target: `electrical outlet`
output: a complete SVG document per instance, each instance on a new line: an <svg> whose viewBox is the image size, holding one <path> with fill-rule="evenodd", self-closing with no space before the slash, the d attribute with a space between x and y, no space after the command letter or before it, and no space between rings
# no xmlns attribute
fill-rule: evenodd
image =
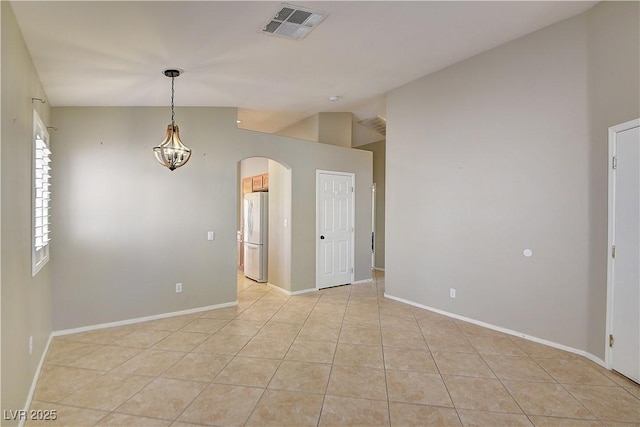
<svg viewBox="0 0 640 427"><path fill-rule="evenodd" d="M215 240L215 232L213 231L208 231L207 236L207 237L209 241Z"/></svg>
<svg viewBox="0 0 640 427"><path fill-rule="evenodd" d="M177 293L181 293L182 291L182 283L176 283L175 288L175 292Z"/></svg>
<svg viewBox="0 0 640 427"><path fill-rule="evenodd" d="M30 336L29 339L29 355L31 355L33 351L33 336Z"/></svg>
<svg viewBox="0 0 640 427"><path fill-rule="evenodd" d="M456 289L452 288L450 288L450 298L456 298Z"/></svg>

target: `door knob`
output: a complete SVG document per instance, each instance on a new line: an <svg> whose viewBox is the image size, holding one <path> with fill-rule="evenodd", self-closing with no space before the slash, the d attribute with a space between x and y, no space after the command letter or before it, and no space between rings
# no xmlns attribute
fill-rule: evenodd
<svg viewBox="0 0 640 427"><path fill-rule="evenodd" d="M320 239L325 239L325 237L326 236L322 235L321 234Z"/></svg>

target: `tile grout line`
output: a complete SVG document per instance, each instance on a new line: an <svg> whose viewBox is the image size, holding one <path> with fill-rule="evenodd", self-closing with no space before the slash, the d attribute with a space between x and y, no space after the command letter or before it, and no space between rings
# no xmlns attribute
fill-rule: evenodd
<svg viewBox="0 0 640 427"><path fill-rule="evenodd" d="M576 400L576 402L591 414L595 420L602 422L599 417L595 416L597 415L581 401L568 390L563 383L562 383L550 372L541 365L534 357L527 353L532 361L556 382L556 384L568 393L572 398ZM551 360L556 360L555 358Z"/></svg>
<svg viewBox="0 0 640 427"><path fill-rule="evenodd" d="M527 418L532 425L535 425L531 417L534 416L540 416L547 417L550 415L538 414L530 414L525 411L520 402L516 398L511 391L505 384L503 379L497 375L491 366L487 361L484 356L493 354L485 354L478 352L479 355L512 399L518 406L522 412ZM531 360L548 375L552 378L553 382L528 380L521 380L513 379L510 381L523 382L527 382L547 384L553 384L561 386L563 390L567 391L570 394L557 380L554 376L550 375L528 352L518 346L526 355L526 358ZM600 421L592 412L589 408L587 408L571 394L572 397L585 409L595 417L593 419ZM497 356L516 357L522 357L524 356L497 354ZM572 419L569 417L557 417L555 418L568 419ZM517 346L517 342L513 344ZM588 418L583 420L589 420Z"/></svg>
<svg viewBox="0 0 640 427"><path fill-rule="evenodd" d="M518 407L523 415L525 416L532 426L535 426L534 422L524 409L519 401L515 397L509 389L504 383L502 379L498 376L494 370L481 353L478 352L478 354L483 361L487 366L492 373L503 388L508 394L513 401Z"/></svg>
<svg viewBox="0 0 640 427"><path fill-rule="evenodd" d="M244 425L248 423L263 397L268 389L268 387L275 376L278 370L282 365L285 360L286 354L290 351L291 347L300 333L300 332L306 323L310 315L317 304L321 297L318 297L311 308L300 328L297 332L283 356L279 361L278 366L269 380L263 389L263 392L253 408L247 419L245 420ZM245 344L238 352L234 358L242 351L251 340L257 336L257 335L282 308L285 307L287 302L291 300L291 296L288 296L284 304L281 305L276 311L254 335ZM268 294L268 292L255 301L254 304ZM276 323L288 323L286 322L273 322ZM318 418L320 418L320 414Z"/></svg>
<svg viewBox="0 0 640 427"><path fill-rule="evenodd" d="M440 379L441 380L450 399L457 418L461 426L464 425L461 417L458 411L459 408L457 407L445 380L439 366L435 360L427 339L424 334L424 332L418 321L418 326L421 334L427 346L428 351L432 359L435 366ZM415 319L415 314L412 310L411 312Z"/></svg>
<svg viewBox="0 0 640 427"><path fill-rule="evenodd" d="M333 372L334 364L338 346L342 332L343 328L349 301L350 300L352 288L349 288L348 295L346 299L345 307L340 324L340 329L336 341L336 345L334 349L333 356L331 360L331 366L328 377L327 382L320 409L320 413L315 427L319 427L322 416L327 395L329 390L328 389L331 380L331 376Z"/></svg>
<svg viewBox="0 0 640 427"><path fill-rule="evenodd" d="M210 335L200 343L195 346L188 352L183 352L184 355L157 375L147 384L119 405L110 412L110 414L118 414L117 409L121 407L131 400L135 396L145 389L156 380L160 378L166 378L161 376L170 369L186 358L188 354L193 354L193 350L197 348L201 344L212 336L222 328L219 328L216 332L207 334ZM170 420L173 425L182 415L213 382L215 380L215 376L211 381L206 382L207 384L197 394L174 419ZM171 331L172 334L179 331L193 322L198 319L203 318L201 314L175 331ZM220 371L221 372L235 357L235 356L230 359ZM189 380L180 378L182 379L175 379L181 381L199 382L200 381ZM228 324L231 320L235 320L239 315L238 313L234 318L229 320L226 324ZM143 351L153 349L153 347L148 347L141 350ZM170 350L163 350L155 349L158 351L172 351ZM168 337L166 337L152 345L154 345ZM163 418L155 418L158 419L167 420ZM253 303L246 307L249 308ZM245 308L240 314L246 310ZM107 416L98 421L99 422ZM148 417L146 414L144 417Z"/></svg>
<svg viewBox="0 0 640 427"><path fill-rule="evenodd" d="M387 375L387 369L385 361L385 349L383 336L382 331L382 321L380 317L380 299L378 285L377 276L375 270L374 270L373 274L376 291L376 306L378 313L378 319L380 326L380 338L382 354L382 365L384 370L385 384L385 388L387 399L387 410L389 426L393 425L392 424L391 415L391 403L389 393L389 389Z"/></svg>
<svg viewBox="0 0 640 427"><path fill-rule="evenodd" d="M275 312L247 341L237 352L227 364L226 367L231 363L248 344L269 322L286 304L290 299L288 296L285 303L280 306ZM278 369L281 365L282 361L281 360L276 369L264 388L260 387L262 391L259 398L257 398L255 403L251 411L242 425L246 425L255 411L258 405L264 396L270 383ZM240 320L236 319L249 308L254 305L269 292L265 292L261 297L257 299L245 309L242 313L238 314L233 320ZM213 382L224 369L221 369L212 381ZM234 387L235 386L239 386L231 384L230 386Z"/></svg>
<svg viewBox="0 0 640 427"><path fill-rule="evenodd" d="M58 405L64 407L69 407L87 411L104 412L103 416L94 422L99 423L104 421L108 417L115 414L122 414L116 410L128 402L135 396L155 381L159 379L167 378L194 383L204 384L204 386L195 396L180 412L173 420L144 415L127 414L133 416L138 416L170 422L174 425L177 421L187 411L202 394L209 387L213 384L219 384L213 382L218 376L239 354L248 344L252 340L270 323L273 317L285 307L288 301L292 301L293 297L288 297L284 304L280 305L275 312L268 317L257 331L253 333L237 352L232 355L224 355L225 357L230 356L229 360L221 367L211 380L201 381L190 379L165 377L164 375L170 370L188 358L190 354L201 354L209 356L218 355L218 353L195 353L194 350L209 339L218 333L224 327L234 320L242 320L238 318L249 309L256 306L260 300L265 301L272 299L268 298L269 292L265 292L257 298L245 301L246 306L237 312L233 318L229 319L216 319L225 321L224 325L219 328L214 332L204 332L208 336L189 351L181 351L170 349L155 349L154 346L168 338L175 333L183 332L184 333L191 332L204 333L200 331L184 331L182 330L192 324L199 319L209 319L205 316L207 312L203 312L175 330L147 328L136 328L128 331L125 335L112 340L106 334L105 338L111 341L100 341L98 342L69 340L70 343L81 344L84 346L97 346L94 349L83 355L68 362L63 361L62 363L75 363L80 360L93 354L99 354L98 350L102 351L111 348L127 348L139 350L139 352L128 358L124 361L106 370L90 368L59 365L52 363L44 363L49 366L98 372L98 376L87 383L79 387L59 398L56 395L57 402L51 402L53 406ZM599 374L615 383L610 386L577 382L574 384L571 382L561 382L559 378L551 374L551 370L544 368L544 364L554 367L554 366L542 362L547 359L554 360L572 360L552 357L550 358L541 357L535 358L530 351L525 350L516 340L510 338L511 343L524 353L523 355L482 353L478 350L478 342L475 345L468 336L481 337L485 335L474 330L465 331L458 322L453 322L456 328L469 343L475 354L479 356L488 369L501 386L506 390L508 395L516 404L523 415L525 415L527 420L533 424L533 418L538 416L554 418L560 420L569 421L583 420L588 421L591 419L585 418L574 418L563 416L536 414L527 414L511 392L505 385L505 381L511 381L523 383L550 384L559 385L561 390L567 393L583 408L593 417L590 421L602 422L606 422L596 416L594 412L573 394L567 387L572 385L585 386L590 386L614 389L618 388L631 395L634 401L640 400L630 389L630 386L626 387L622 384L612 380L603 373L596 370ZM97 409L84 406L68 405L61 402L67 397L93 384L108 375L119 373L114 371L139 355L148 350L153 350L161 352L182 353L180 357L156 375L146 375L122 373L124 375L135 375L149 378L149 382L135 392L112 410ZM498 376L486 359L490 356L497 356L519 358L533 360L533 365L549 376L551 381L522 380L516 379L511 380L502 378ZM371 302L368 293L353 293L354 287L349 286L345 305L342 313L338 336L336 340L325 390L320 407L318 418L316 425L319 426L321 420L330 381L337 355L337 351L350 307L352 310L352 314L357 316L352 321L356 322L354 327L366 327L359 324L361 320L363 325L368 321L365 319L358 319L357 315L362 308L369 310L374 307L367 307L368 304L361 305L362 302ZM377 310L378 330L381 344L382 354L382 365L385 375L385 384L387 399L388 422L392 426L390 405L392 404L389 394L389 385L387 381L387 370L385 352L385 348L382 333L383 332L382 323L383 307L385 299L380 294L380 289L384 284L379 283L378 279L374 273L374 281L376 301L375 309ZM283 356L278 359L278 363L275 370L264 387L250 387L262 389L262 391L244 424L247 424L253 415L258 405L265 395L278 370L286 360L286 356L299 336L302 330L309 320L315 309L322 300L323 294L320 297L314 298L310 308L302 324L289 344ZM154 343L148 347L133 347L115 344L116 341L139 330L156 331L161 331L170 332L167 336ZM426 344L428 354L433 358L433 353L425 333L418 320L418 314L410 309L411 319L416 322L420 331L422 337ZM446 389L460 423L462 424L462 419L454 402L451 393L445 381L439 365L433 360L437 372ZM472 409L471 412L485 412L497 414L515 414L508 412L503 412L499 410L494 410ZM419 406L448 408L448 407L436 405L428 405L420 403ZM253 284L243 289L239 294L245 291L251 292ZM308 393L313 394L320 394L293 390L292 392L304 394ZM391 309L394 307L389 307L389 316L394 316ZM375 326L367 324L366 328L370 329ZM335 317L335 312L325 314ZM375 399L361 398L370 401L376 401ZM87 335L84 339L91 339L91 335ZM393 321L393 319L389 319L392 325L396 325ZM402 326L393 329L403 330ZM365 287L357 289L366 291ZM273 322L286 324L289 322ZM48 401L38 401L45 404ZM501 346L498 350L504 350ZM589 364L588 368L593 369ZM533 349L536 354L537 349ZM434 329L437 325L438 324L434 324ZM412 403L405 402L407 405ZM507 371L511 373L512 369ZM546 409L545 405L542 409ZM479 344L485 344L481 342Z"/></svg>
<svg viewBox="0 0 640 427"><path fill-rule="evenodd" d="M603 421L589 408L573 394L570 390L565 387L565 384L561 383L554 375L546 369L532 356L529 357L534 361L534 363L538 366L551 377L557 382L555 383L565 391L574 399L595 418L592 418L603 423ZM553 360L561 360L559 359L550 359Z"/></svg>

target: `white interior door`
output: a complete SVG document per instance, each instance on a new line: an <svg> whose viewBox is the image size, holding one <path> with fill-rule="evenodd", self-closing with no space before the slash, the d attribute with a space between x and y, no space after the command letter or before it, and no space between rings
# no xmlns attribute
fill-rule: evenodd
<svg viewBox="0 0 640 427"><path fill-rule="evenodd" d="M354 174L350 174L322 171L317 171L317 258L316 265L318 289L345 284L352 282L353 272L353 245L354 227L353 223L354 213Z"/></svg>
<svg viewBox="0 0 640 427"><path fill-rule="evenodd" d="M610 227L611 255L609 265L609 301L610 364L611 368L635 381L640 383L640 126L640 119L611 128L610 133L611 168L610 201Z"/></svg>

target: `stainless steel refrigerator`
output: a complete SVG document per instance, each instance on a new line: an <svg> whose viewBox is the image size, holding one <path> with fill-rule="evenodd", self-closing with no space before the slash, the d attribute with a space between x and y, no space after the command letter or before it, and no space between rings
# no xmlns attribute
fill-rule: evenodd
<svg viewBox="0 0 640 427"><path fill-rule="evenodd" d="M267 261L268 221L268 192L255 192L246 194L243 201L244 225L243 233L244 241L244 274L245 276L258 282L267 282Z"/></svg>

